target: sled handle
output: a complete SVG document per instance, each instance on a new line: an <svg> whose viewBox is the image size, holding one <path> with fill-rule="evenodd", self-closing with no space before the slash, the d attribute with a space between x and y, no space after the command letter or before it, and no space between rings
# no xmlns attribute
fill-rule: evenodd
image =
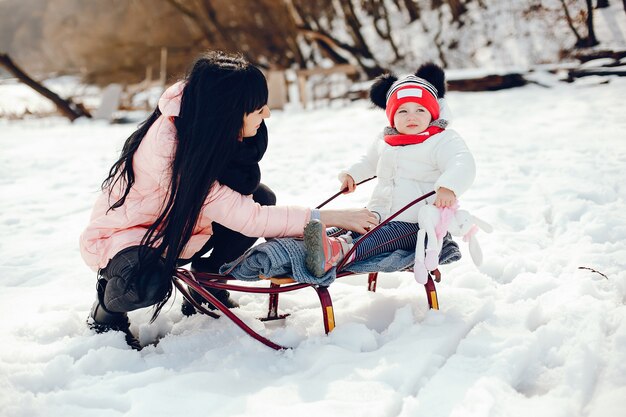
<svg viewBox="0 0 626 417"><path fill-rule="evenodd" d="M316 207L316 209L319 209L326 205L326 204L330 202L340 195L344 193L349 189L345 188L343 189L332 196ZM356 184L357 186L376 178L376 175L372 177L364 180Z"/></svg>

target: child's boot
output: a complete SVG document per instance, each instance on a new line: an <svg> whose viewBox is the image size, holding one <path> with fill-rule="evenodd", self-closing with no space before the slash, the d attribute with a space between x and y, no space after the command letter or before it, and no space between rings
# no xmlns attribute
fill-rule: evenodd
<svg viewBox="0 0 626 417"><path fill-rule="evenodd" d="M309 271L317 277L321 277L329 270L337 265L342 260L353 245L349 236L331 237L327 237L325 225L318 220L311 220L304 229L304 242L306 250L306 256L305 263Z"/></svg>

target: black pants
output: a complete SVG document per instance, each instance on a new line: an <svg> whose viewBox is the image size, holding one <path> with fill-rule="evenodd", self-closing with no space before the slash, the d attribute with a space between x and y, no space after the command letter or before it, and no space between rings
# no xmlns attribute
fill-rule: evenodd
<svg viewBox="0 0 626 417"><path fill-rule="evenodd" d="M100 270L97 289L100 303L110 312L126 312L153 305L165 299L171 290L171 279L166 279L163 273L164 263L161 257L156 260L156 265L152 262L141 262L140 252L153 250L149 248L138 246L133 246L124 249L117 253L109 262L105 268Z"/></svg>
<svg viewBox="0 0 626 417"><path fill-rule="evenodd" d="M164 300L171 290L171 279L167 278L161 273L164 267L162 259L158 260L156 265L141 265L139 257L140 246L133 246L120 251L111 259L106 267L100 271L100 278L98 284L98 294L100 301L109 312L126 312L156 304ZM256 242L257 237L248 237L218 224L213 223L213 234L207 242L191 259L180 260L179 265L183 265L191 261L194 269L204 272L217 272L221 265L236 259ZM276 197L270 188L262 184L253 195L253 200L262 205L275 205ZM209 257L203 258L211 249L213 249Z"/></svg>

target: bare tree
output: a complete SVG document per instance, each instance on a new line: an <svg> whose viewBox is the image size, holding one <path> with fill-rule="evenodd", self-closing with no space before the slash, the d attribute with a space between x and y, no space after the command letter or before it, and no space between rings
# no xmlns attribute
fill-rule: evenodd
<svg viewBox="0 0 626 417"><path fill-rule="evenodd" d="M445 57L443 41L441 39L442 34L443 30L443 14L440 8L437 11L437 13L439 22L438 26L438 30L435 36L434 41L436 47L439 54L439 58L444 67L448 67L448 64Z"/></svg>
<svg viewBox="0 0 626 417"><path fill-rule="evenodd" d="M587 8L586 19L585 19L587 27L588 34L586 37L582 37L577 30L574 24L573 19L570 13L567 5L565 0L561 0L561 4L562 4L567 21L568 25L574 34L576 39L575 47L580 48L585 47L589 47L594 46L598 44L595 34L593 24L593 15L592 0L585 0Z"/></svg>
<svg viewBox="0 0 626 417"><path fill-rule="evenodd" d="M566 4L565 0L560 0L562 4L568 25L576 38L576 45L578 45L582 44L582 38L578 32L574 24L568 8Z"/></svg>
<svg viewBox="0 0 626 417"><path fill-rule="evenodd" d="M313 41L335 61L342 60L346 61L352 58L370 79L386 71L380 65L371 51L360 30L361 24L356 15L351 0L341 0L337 1L329 0L289 0L292 12L297 15L293 19L300 22L299 30L304 36ZM333 22L338 16L343 19L352 43L340 40L333 33Z"/></svg>
<svg viewBox="0 0 626 417"><path fill-rule="evenodd" d="M588 34L586 44L585 46L591 47L599 44L595 35L593 20L593 9L592 0L586 0L587 8L587 19L586 19Z"/></svg>

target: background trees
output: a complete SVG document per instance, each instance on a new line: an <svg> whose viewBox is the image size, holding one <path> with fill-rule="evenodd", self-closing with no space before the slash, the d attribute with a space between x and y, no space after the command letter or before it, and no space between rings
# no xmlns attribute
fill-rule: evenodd
<svg viewBox="0 0 626 417"><path fill-rule="evenodd" d="M89 81L139 81L159 69L162 48L167 48L167 70L171 76L183 72L191 57L200 51L210 48L241 52L254 62L267 68L298 69L349 63L358 67L363 78L371 78L387 69L408 70L424 60L434 60L450 68L473 67L500 67L555 62L574 48L594 46L598 42L594 29L593 6L603 7L602 1L582 0L522 0L513 2L493 0L124 0L93 1L69 0L4 0L0 5L0 52L7 52L24 67L37 72L81 73Z"/></svg>

